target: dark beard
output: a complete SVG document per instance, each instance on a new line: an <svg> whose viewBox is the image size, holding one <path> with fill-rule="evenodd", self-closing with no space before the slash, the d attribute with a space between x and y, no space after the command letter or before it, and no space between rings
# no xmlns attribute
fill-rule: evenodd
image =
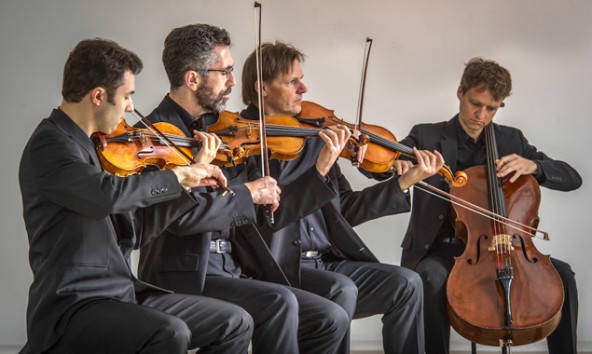
<svg viewBox="0 0 592 354"><path fill-rule="evenodd" d="M217 95L218 96L213 97L213 90L202 82L198 87L195 93L195 96L198 102L203 109L208 112L220 112L224 110L228 99L223 97L231 93L231 87Z"/></svg>

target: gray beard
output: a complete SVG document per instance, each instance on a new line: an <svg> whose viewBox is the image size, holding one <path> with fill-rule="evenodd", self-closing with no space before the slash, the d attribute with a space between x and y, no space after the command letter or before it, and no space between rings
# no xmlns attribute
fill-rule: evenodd
<svg viewBox="0 0 592 354"><path fill-rule="evenodd" d="M213 93L212 89L206 86L200 84L195 94L197 100L200 105L205 111L210 112L220 112L224 110L226 106L228 99L224 98L223 96L230 93L231 89L229 89L226 91L222 92L215 97L212 97Z"/></svg>

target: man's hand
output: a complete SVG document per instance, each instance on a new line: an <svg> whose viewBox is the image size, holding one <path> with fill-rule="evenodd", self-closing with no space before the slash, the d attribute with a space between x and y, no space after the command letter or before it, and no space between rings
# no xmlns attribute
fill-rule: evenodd
<svg viewBox="0 0 592 354"><path fill-rule="evenodd" d="M227 180L218 166L208 164L196 163L186 166L177 166L171 169L176 175L180 184L186 189L189 189L194 187L211 186L218 187L220 186L227 187Z"/></svg>
<svg viewBox="0 0 592 354"><path fill-rule="evenodd" d="M396 159L391 167L391 172L392 170L395 174L400 176L406 173L413 167L413 163L409 160L405 160L397 159L397 161Z"/></svg>
<svg viewBox="0 0 592 354"><path fill-rule="evenodd" d="M330 169L333 165L348 141L351 135L349 129L343 125L337 124L336 126L332 126L327 129L321 130L319 133L320 138L325 142L325 146L321 151L317 159L316 167L318 171L322 176L326 176Z"/></svg>
<svg viewBox="0 0 592 354"><path fill-rule="evenodd" d="M358 147L357 157L357 161L360 165L363 162L365 154L369 145L365 144ZM360 135L361 137L361 132L357 130L353 130L352 136L359 140ZM346 148L349 146L350 142L348 141L346 144ZM355 152L356 151L352 151L352 157ZM351 149L351 150L355 150L355 146Z"/></svg>
<svg viewBox="0 0 592 354"><path fill-rule="evenodd" d="M200 163L209 164L215 159L218 149L221 144L221 140L214 134L202 132L195 130L193 131L195 140L201 141L202 145L199 151L196 155L193 160L196 163Z"/></svg>
<svg viewBox="0 0 592 354"><path fill-rule="evenodd" d="M245 185L249 190L254 203L259 204L271 205L272 212L276 210L279 206L281 190L277 184L277 181L271 177L267 176L250 182L245 183Z"/></svg>
<svg viewBox="0 0 592 354"><path fill-rule="evenodd" d="M536 174L537 170L537 164L531 160L526 159L516 154L510 154L512 155L507 155L497 160L496 161L497 177L504 177L512 173L514 173L509 180L512 183L516 181L521 175Z"/></svg>
<svg viewBox="0 0 592 354"><path fill-rule="evenodd" d="M414 148L412 149L418 163L408 170L398 179L400 187L403 190L407 189L416 183L435 174L444 164L444 159L438 151L431 152L426 150L418 150Z"/></svg>

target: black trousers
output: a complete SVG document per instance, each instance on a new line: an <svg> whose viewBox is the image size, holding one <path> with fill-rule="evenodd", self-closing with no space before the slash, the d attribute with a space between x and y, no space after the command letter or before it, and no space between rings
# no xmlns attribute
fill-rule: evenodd
<svg viewBox="0 0 592 354"><path fill-rule="evenodd" d="M323 296L341 305L352 318L362 318L382 314L383 325L382 330L383 346L385 354L399 353L403 354L424 353L423 322L423 295L421 279L415 272L405 268L386 264L345 260L324 260L320 259L302 260L301 282L303 289ZM341 352L349 353L349 334L341 345Z"/></svg>
<svg viewBox="0 0 592 354"><path fill-rule="evenodd" d="M225 276L207 276L203 295L220 299L237 305L245 309L252 317L255 325L252 340L253 353L278 353L287 354L310 353L335 353L338 347L349 328L350 319L344 309L338 305L320 296L302 290L268 282L249 279L233 278Z"/></svg>
<svg viewBox="0 0 592 354"><path fill-rule="evenodd" d="M174 354L186 354L188 349L200 347L200 353L247 353L253 327L252 318L241 308L223 301L199 296L175 294L154 294L146 298L141 304L129 303L111 299L102 299L90 302L78 310L71 318L64 335L49 353L70 354L119 354L128 353L157 354L169 353Z"/></svg>
<svg viewBox="0 0 592 354"><path fill-rule="evenodd" d="M440 250L428 254L418 265L416 269L423 281L424 297L425 334L426 342L426 354L449 354L450 327L447 312L446 287L446 281L454 263L450 250ZM561 320L556 329L547 339L549 354L577 354L577 332L578 298L574 272L567 263L551 258L552 263L558 271L563 283L565 295Z"/></svg>

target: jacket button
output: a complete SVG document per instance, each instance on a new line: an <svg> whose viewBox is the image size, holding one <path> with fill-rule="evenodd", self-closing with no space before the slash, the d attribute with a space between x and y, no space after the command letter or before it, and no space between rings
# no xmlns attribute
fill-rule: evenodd
<svg viewBox="0 0 592 354"><path fill-rule="evenodd" d="M161 193L164 193L168 191L168 188L166 187L162 187L160 190Z"/></svg>
<svg viewBox="0 0 592 354"><path fill-rule="evenodd" d="M423 247L427 250L431 247L429 246L431 245L427 244Z"/></svg>
<svg viewBox="0 0 592 354"><path fill-rule="evenodd" d="M443 220L444 216L444 214L443 216L442 214L438 216L439 221L440 220Z"/></svg>
<svg viewBox="0 0 592 354"><path fill-rule="evenodd" d="M301 244L301 240L298 239L298 240L293 241L293 245L298 246L302 245Z"/></svg>

